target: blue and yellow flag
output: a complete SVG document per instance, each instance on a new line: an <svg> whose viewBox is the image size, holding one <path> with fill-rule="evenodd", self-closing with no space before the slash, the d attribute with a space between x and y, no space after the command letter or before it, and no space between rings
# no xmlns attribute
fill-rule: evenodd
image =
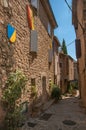
<svg viewBox="0 0 86 130"><path fill-rule="evenodd" d="M12 25L8 24L7 27L7 34L8 38L10 41L10 42L14 43L16 40L16 30L15 29Z"/></svg>

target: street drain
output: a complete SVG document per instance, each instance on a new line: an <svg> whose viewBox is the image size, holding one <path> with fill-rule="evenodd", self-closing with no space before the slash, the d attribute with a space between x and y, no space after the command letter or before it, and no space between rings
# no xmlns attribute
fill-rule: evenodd
<svg viewBox="0 0 86 130"><path fill-rule="evenodd" d="M76 123L76 122L69 120L65 120L64 119L63 124L72 126L77 124Z"/></svg>
<svg viewBox="0 0 86 130"><path fill-rule="evenodd" d="M34 127L38 124L35 123L29 122L27 123L29 127Z"/></svg>
<svg viewBox="0 0 86 130"><path fill-rule="evenodd" d="M53 115L51 114L46 113L40 117L40 121L41 120L49 121L47 120Z"/></svg>

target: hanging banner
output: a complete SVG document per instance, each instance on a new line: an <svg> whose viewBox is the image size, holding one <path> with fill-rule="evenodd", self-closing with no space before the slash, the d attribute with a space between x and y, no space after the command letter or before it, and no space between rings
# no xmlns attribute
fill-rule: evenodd
<svg viewBox="0 0 86 130"><path fill-rule="evenodd" d="M16 40L16 30L15 29L12 25L8 24L7 27L7 34L8 38L10 41L10 42L14 43Z"/></svg>
<svg viewBox="0 0 86 130"><path fill-rule="evenodd" d="M52 39L49 45L49 48L52 49Z"/></svg>
<svg viewBox="0 0 86 130"><path fill-rule="evenodd" d="M27 15L29 27L31 30L34 30L34 19L33 12L30 6L28 5L26 6L27 10Z"/></svg>

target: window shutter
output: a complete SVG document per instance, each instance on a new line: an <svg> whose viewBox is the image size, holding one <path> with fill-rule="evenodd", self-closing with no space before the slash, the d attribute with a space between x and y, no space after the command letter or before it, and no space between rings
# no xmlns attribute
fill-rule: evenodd
<svg viewBox="0 0 86 130"><path fill-rule="evenodd" d="M55 57L55 75L57 75L57 65L58 61L56 60L58 60L58 56L56 54Z"/></svg>
<svg viewBox="0 0 86 130"><path fill-rule="evenodd" d="M52 49L49 49L48 52L48 62L51 63L52 61Z"/></svg>
<svg viewBox="0 0 86 130"><path fill-rule="evenodd" d="M35 30L31 30L31 40L30 44L31 42L30 48L30 52L36 52L37 54L37 41L38 43L37 35L37 31Z"/></svg>
<svg viewBox="0 0 86 130"><path fill-rule="evenodd" d="M31 5L37 9L37 0L31 0Z"/></svg>
<svg viewBox="0 0 86 130"><path fill-rule="evenodd" d="M76 47L76 57L77 59L81 57L81 43L80 39L76 39L75 41Z"/></svg>
<svg viewBox="0 0 86 130"><path fill-rule="evenodd" d="M77 28L78 30L78 24L77 11L77 0L72 0L72 22L74 25L76 30Z"/></svg>
<svg viewBox="0 0 86 130"><path fill-rule="evenodd" d="M49 22L48 25L48 34L51 35L51 27Z"/></svg>

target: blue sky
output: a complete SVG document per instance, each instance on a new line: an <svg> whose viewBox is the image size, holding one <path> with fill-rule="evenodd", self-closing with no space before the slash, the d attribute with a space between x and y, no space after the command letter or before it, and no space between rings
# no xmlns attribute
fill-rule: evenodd
<svg viewBox="0 0 86 130"><path fill-rule="evenodd" d="M56 20L58 24L58 28L54 30L56 31L54 32L55 34L58 38L61 44L63 40L64 37L66 44L66 45L70 44L69 46L67 46L67 50L69 55L75 59L76 59L75 50L75 42L73 42L72 41L74 41L76 37L73 25L72 24L72 13L68 7L65 2L65 0L50 0L51 6L53 10ZM72 5L72 0L67 0L70 6ZM73 43L71 44L70 45L71 41Z"/></svg>

